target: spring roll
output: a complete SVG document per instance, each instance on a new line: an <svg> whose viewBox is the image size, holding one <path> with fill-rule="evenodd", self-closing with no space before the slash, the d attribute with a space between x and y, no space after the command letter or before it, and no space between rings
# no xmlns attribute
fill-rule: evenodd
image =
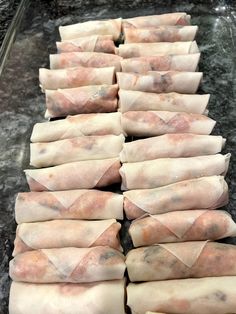
<svg viewBox="0 0 236 314"><path fill-rule="evenodd" d="M198 313L205 314L222 314L235 313L236 305L236 276L224 276L222 277L216 277L175 280L161 281L156 281L138 284L129 284L127 290L128 298L127 303L133 314L145 314L146 311L161 311L169 313L175 313L194 314Z"/></svg>
<svg viewBox="0 0 236 314"><path fill-rule="evenodd" d="M120 62L122 58L116 55L112 54L92 52L67 52L69 53L54 54L50 55L50 68L53 69L58 69L74 67L80 66L83 67L99 68L110 67L115 67L115 71L119 71L121 67Z"/></svg>
<svg viewBox="0 0 236 314"><path fill-rule="evenodd" d="M195 37L198 30L198 26L159 26L155 28L144 28L128 27L124 27L125 44L134 43L143 43L166 42L177 42L194 41Z"/></svg>
<svg viewBox="0 0 236 314"><path fill-rule="evenodd" d="M53 121L49 122L37 123L34 125L31 137L31 142L48 142L82 136L90 136L107 135L109 134L118 135L123 133L123 130L121 126L121 114L117 112L112 113L83 114L73 116L68 116L62 120Z"/></svg>
<svg viewBox="0 0 236 314"><path fill-rule="evenodd" d="M111 159L97 160L88 160L69 163L47 168L39 169L28 169L24 171L25 173L28 184L31 191L54 191L78 189L87 189L103 187L112 184L120 182L120 174L119 176L120 163L119 158L109 158Z"/></svg>
<svg viewBox="0 0 236 314"><path fill-rule="evenodd" d="M115 219L110 219L108 220L89 221L81 220L55 220L43 222L23 223L17 226L16 237L14 243L14 250L12 255L15 256L20 253L40 249L63 248L67 247L84 248L99 246L109 246L112 248L121 250L121 248L118 233L121 226Z"/></svg>
<svg viewBox="0 0 236 314"><path fill-rule="evenodd" d="M15 281L19 281L35 283L53 283L60 282L83 283L119 279L123 279L125 268L124 256L118 251L108 247L100 246L91 248L70 248L48 249L42 249L23 253L18 255L10 262L9 271L11 279Z"/></svg>
<svg viewBox="0 0 236 314"><path fill-rule="evenodd" d="M123 219L123 195L110 192L91 189L93 190L75 190L67 191L45 192L32 192L18 193L15 204L15 218L17 223L44 221L56 219L84 219L89 220L108 219L112 218L117 219Z"/></svg>
<svg viewBox="0 0 236 314"><path fill-rule="evenodd" d="M58 53L71 52L99 52L115 54L115 46L112 37L112 35L92 35L90 36L81 37L61 42L56 42L57 50Z"/></svg>
<svg viewBox="0 0 236 314"><path fill-rule="evenodd" d="M124 27L133 26L138 28L149 27L153 27L155 28L161 25L188 25L190 24L191 16L184 12L176 12L174 13L170 13L158 15L154 15L140 16L126 19L122 20L122 26Z"/></svg>
<svg viewBox="0 0 236 314"><path fill-rule="evenodd" d="M104 84L111 85L114 83L115 73L115 67L94 68L84 67L79 66L77 67L51 70L44 68L39 68L39 75L40 85L42 90L49 89L54 90L66 88L71 88L90 85L102 85Z"/></svg>
<svg viewBox="0 0 236 314"><path fill-rule="evenodd" d="M134 43L119 45L119 48L116 49L116 53L120 56L124 58L129 58L149 56L162 55L170 55L175 54L173 55L194 54L199 52L199 50L196 41L190 41L186 42L177 42L171 43L167 42L153 43Z"/></svg>
<svg viewBox="0 0 236 314"><path fill-rule="evenodd" d="M201 95L195 94L191 95L185 94L179 94L174 92L170 93L162 93L160 94L120 89L119 92L119 110L123 113L129 111L149 111L147 110L160 111L183 112L192 113L203 114L207 112L207 106L210 98L210 94L205 94Z"/></svg>
<svg viewBox="0 0 236 314"><path fill-rule="evenodd" d="M69 89L47 90L45 91L46 97L46 105L47 109L45 114L45 118L62 117L69 115L81 114L92 113L98 113L113 112L117 110L117 101L118 85L93 85Z"/></svg>
<svg viewBox="0 0 236 314"><path fill-rule="evenodd" d="M153 246L138 248L130 251L126 258L126 263L130 281L134 282L141 281L165 280L174 279L194 278L228 276L236 276L236 263L232 262L236 260L236 246L232 245L213 242L201 241L196 241L194 242L186 242L161 244Z"/></svg>
<svg viewBox="0 0 236 314"><path fill-rule="evenodd" d="M195 72L197 68L199 61L200 57L200 53L194 53L196 54L167 55L151 56L134 58L124 59L121 62L122 72L128 72L141 73L139 74L145 73L149 71L176 71Z"/></svg>
<svg viewBox="0 0 236 314"><path fill-rule="evenodd" d="M220 210L188 210L186 211L164 213L166 214L154 215L136 220L132 223L129 230L134 246L136 247L160 243L193 241L214 240L223 239L221 238L236 236L236 225L229 214L227 212Z"/></svg>
<svg viewBox="0 0 236 314"><path fill-rule="evenodd" d="M186 94L195 94L200 84L203 75L202 72L189 72L167 71L149 71L145 74L129 73L124 73L118 72L116 75L118 84L120 89L140 91L142 92L161 93L165 93L174 92Z"/></svg>
<svg viewBox="0 0 236 314"><path fill-rule="evenodd" d="M85 136L76 138L61 140L53 142L45 143L30 143L30 165L38 168L59 165L72 162L79 161L90 160L105 159L109 158L118 157L123 145L125 139L123 135L116 136L114 135L106 135L102 136Z"/></svg>
<svg viewBox="0 0 236 314"><path fill-rule="evenodd" d="M204 135L209 135L212 131L215 125L216 121L204 115L181 112L159 111L130 111L122 114L122 120L121 120L124 132L128 135L133 136L141 137L145 137L161 135L168 133L190 133Z"/></svg>
<svg viewBox="0 0 236 314"><path fill-rule="evenodd" d="M208 155L212 155L220 152L224 146L226 140L221 136L199 135L195 134L183 133L178 134L165 134L160 136L143 139L125 143L124 142L123 149L120 154L121 162L136 162L161 158L186 157L190 157Z"/></svg>
<svg viewBox="0 0 236 314"><path fill-rule="evenodd" d="M125 287L124 280L117 280L113 281L109 281L83 284L60 283L54 284L37 284L13 282L11 285L9 307L9 314L53 314L57 313L70 314L125 314L124 307L124 296L125 292L124 285Z"/></svg>
<svg viewBox="0 0 236 314"><path fill-rule="evenodd" d="M60 26L59 29L60 36L62 40L62 41L70 39L74 39L80 37L84 37L94 35L112 35L113 40L117 40L119 38L121 31L121 18L116 18L118 19L100 20L89 21L81 23L80 23L64 26ZM180 16L179 19L181 18Z"/></svg>
<svg viewBox="0 0 236 314"><path fill-rule="evenodd" d="M195 209L197 208L202 209L215 209L223 206L228 203L228 186L223 176L211 176L209 177L203 177L195 179L183 181L157 188L151 189L131 190L124 193L124 209L128 219L133 219L138 218L146 214L152 215L166 213L172 211L177 211Z"/></svg>
<svg viewBox="0 0 236 314"><path fill-rule="evenodd" d="M215 155L199 156L195 157L179 158L163 158L147 161L132 163L124 163L120 169L120 173L122 178L122 187L124 190L137 189L150 189L160 187L177 182L201 177L219 175L225 175L227 172L230 158L230 154L224 155L220 154Z"/></svg>

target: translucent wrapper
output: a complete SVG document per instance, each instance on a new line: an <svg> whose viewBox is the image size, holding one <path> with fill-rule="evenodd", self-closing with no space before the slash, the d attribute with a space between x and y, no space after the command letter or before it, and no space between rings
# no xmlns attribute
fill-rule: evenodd
<svg viewBox="0 0 236 314"><path fill-rule="evenodd" d="M119 71L121 67L120 62L122 58L116 55L112 54L92 52L67 52L69 53L54 54L50 55L50 68L53 69L58 69L74 67L78 66L85 67L98 68L111 67L115 67L115 71Z"/></svg>
<svg viewBox="0 0 236 314"><path fill-rule="evenodd" d="M166 93L173 92L189 94L195 94L200 84L203 74L200 72L189 72L167 71L149 71L145 74L129 73L125 73L117 72L117 81L120 89L140 91L142 92L161 93Z"/></svg>
<svg viewBox="0 0 236 314"><path fill-rule="evenodd" d="M84 67L79 66L77 67L62 69L57 69L51 70L43 68L39 68L39 79L42 90L49 89L53 90L77 87L91 85L102 85L104 84L111 85L114 83L115 75L115 67L94 68Z"/></svg>
<svg viewBox="0 0 236 314"><path fill-rule="evenodd" d="M124 143L123 148L120 154L121 162L137 162L141 161L157 159L157 158L190 157L208 155L212 155L220 152L224 146L226 140L221 136L201 135L185 133L181 133L177 134L166 134L159 136L134 141L130 142Z"/></svg>
<svg viewBox="0 0 236 314"><path fill-rule="evenodd" d="M17 196L15 206L15 218L18 224L26 222L33 222L50 220L55 219L84 219L88 220L107 219L113 218L116 219L123 219L123 195L110 192L96 190L92 189L93 190L75 190L67 191L45 192L31 192L19 193Z"/></svg>
<svg viewBox="0 0 236 314"><path fill-rule="evenodd" d="M109 281L93 283L81 284L60 283L54 284L34 284L13 282L10 291L9 314L32 314L32 310L34 314L53 314L60 312L64 314L125 314L124 307L125 284L123 280L117 280L113 281Z"/></svg>
<svg viewBox="0 0 236 314"><path fill-rule="evenodd" d="M58 53L69 52L97 52L110 53L114 54L115 52L115 46L113 40L112 35L93 35L89 36L81 37L61 42L56 42L57 47L57 51Z"/></svg>
<svg viewBox="0 0 236 314"><path fill-rule="evenodd" d="M227 212L218 210L186 210L188 211L175 212L171 212L159 215L151 215L145 218L136 220L132 223L129 232L135 247L160 243L192 241L215 240L231 236L236 236L236 225L229 214Z"/></svg>
<svg viewBox="0 0 236 314"><path fill-rule="evenodd" d="M122 187L124 190L131 189L149 189L163 186L177 182L201 177L217 175L225 175L228 169L230 154L225 155L219 154L213 155L182 158L161 158L153 160L133 163L124 163L120 169L120 173L122 178Z"/></svg>
<svg viewBox="0 0 236 314"><path fill-rule="evenodd" d="M155 28L138 28L129 26L124 28L125 44L132 43L142 43L163 42L167 42L194 41L195 37L198 30L198 26L168 26L159 26Z"/></svg>
<svg viewBox="0 0 236 314"><path fill-rule="evenodd" d="M46 143L31 143L30 148L30 165L40 168L41 167L46 167L68 163L77 161L105 159L114 157L118 157L123 145L125 139L123 135L116 136L114 135L105 135L103 136L86 136L69 139L62 140Z"/></svg>
<svg viewBox="0 0 236 314"><path fill-rule="evenodd" d="M121 114L117 112L112 113L105 113L83 114L78 115L74 116L67 116L65 119L61 120L39 123L36 123L33 128L31 139L32 142L48 142L70 138L82 136L101 135L105 135L109 134L118 135L123 133L123 130L121 126Z"/></svg>
<svg viewBox="0 0 236 314"><path fill-rule="evenodd" d="M122 114L121 122L125 133L131 136L144 137L162 135L168 133L189 133L207 135L211 133L215 125L216 121L204 115L182 112L158 111L129 111Z"/></svg>
<svg viewBox="0 0 236 314"><path fill-rule="evenodd" d="M146 214L152 214L150 215L160 214L172 211L176 211L194 209L213 209L221 207L228 203L228 187L226 182L222 176L211 176L209 177L203 177L195 179L183 181L157 188L150 189L132 190L124 192L124 209L128 219L133 219L138 218Z"/></svg>
<svg viewBox="0 0 236 314"><path fill-rule="evenodd" d="M187 42L177 42L171 43L167 42L153 43L134 43L119 45L119 48L116 49L116 53L120 56L124 58L129 58L160 55L185 54L189 54L198 53L199 51L196 41L189 41Z"/></svg>
<svg viewBox="0 0 236 314"><path fill-rule="evenodd" d="M14 243L13 257L20 253L40 249L63 248L67 247L84 248L99 246L109 246L112 248L121 250L121 248L118 234L121 226L115 219L111 219L107 220L92 221L78 220L55 220L43 222L25 223L18 225L16 232L16 237Z"/></svg>
<svg viewBox="0 0 236 314"><path fill-rule="evenodd" d="M200 53L194 53L196 54L166 55L150 56L134 58L124 59L121 62L122 72L128 72L141 73L139 74L145 73L148 71L176 71L195 72L197 68L199 61L200 57Z"/></svg>
<svg viewBox="0 0 236 314"><path fill-rule="evenodd" d="M162 281L156 281L138 284L129 284L127 290L128 299L127 302L133 314L144 314L148 311L162 311L168 313L175 313L194 314L198 313L205 314L226 314L235 312L236 304L236 276L225 276L221 277L213 277L193 279L172 280Z"/></svg>
<svg viewBox="0 0 236 314"><path fill-rule="evenodd" d="M196 242L187 242L175 243L161 244L154 246L144 247L132 250L128 254L126 258L126 263L129 277L132 282L176 279L209 277L230 276L236 276L236 264L233 262L236 258L236 245L223 244L214 242L194 241Z"/></svg>
<svg viewBox="0 0 236 314"><path fill-rule="evenodd" d="M90 21L64 26L60 26L59 28L59 32L62 40L74 39L75 38L88 36L93 35L112 35L113 40L117 40L119 38L121 31L121 18L117 18L119 19L100 20Z"/></svg>
<svg viewBox="0 0 236 314"><path fill-rule="evenodd" d="M69 89L47 90L45 91L46 97L46 105L47 109L45 115L46 118L59 117L64 117L68 115L80 114L91 113L98 113L113 112L117 110L117 99L118 85L91 85L75 88Z"/></svg>
<svg viewBox="0 0 236 314"><path fill-rule="evenodd" d="M176 12L174 13L170 13L158 15L153 15L141 16L125 19L122 20L122 26L124 27L133 26L138 28L147 27L151 27L155 28L161 25L188 25L190 24L191 16L184 12Z"/></svg>
<svg viewBox="0 0 236 314"><path fill-rule="evenodd" d="M12 280L35 283L52 283L61 282L82 283L99 281L121 279L123 278L126 266L124 260L124 256L118 251L108 247L101 246L90 248L70 248L48 249L44 249L26 252L18 255L10 262L10 268L9 272Z"/></svg>
<svg viewBox="0 0 236 314"><path fill-rule="evenodd" d="M74 162L47 168L39 169L28 169L24 171L26 176L27 181L31 191L44 191L49 190L51 191L79 189L86 189L102 187L112 184L120 182L119 167L120 169L120 162L118 158L111 158L113 159L95 160L90 160Z"/></svg>

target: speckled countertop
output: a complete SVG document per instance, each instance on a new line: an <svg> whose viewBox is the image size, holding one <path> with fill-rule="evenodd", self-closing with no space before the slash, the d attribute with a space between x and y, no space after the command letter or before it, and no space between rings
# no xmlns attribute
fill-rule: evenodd
<svg viewBox="0 0 236 314"><path fill-rule="evenodd" d="M230 203L226 208L236 221L236 171L236 76L235 72L236 60L236 6L232 5L233 1L112 1L101 0L97 1L96 7L93 6L94 1L66 1L60 0L47 3L39 0L31 2L23 20L4 70L0 79L0 126L1 130L0 147L0 187L1 191L0 208L0 314L7 313L9 283L8 272L8 264L11 254L16 226L14 222L14 204L16 192L29 190L23 174L23 169L29 166L29 150L30 136L33 124L43 120L44 108L44 97L38 86L38 67L48 66L48 57L49 53L55 52L55 41L58 37L57 27L61 24L66 24L91 19L112 18L121 16L126 17L174 11L185 11L193 15L192 24L199 24L200 30L197 38L202 54L199 70L204 72L204 79L199 93L212 93L209 116L217 120L217 125L213 133L222 135L227 138L227 144L224 151L233 153L227 178L230 190ZM125 245L129 239L122 236ZM231 242L236 243L235 239L230 239Z"/></svg>

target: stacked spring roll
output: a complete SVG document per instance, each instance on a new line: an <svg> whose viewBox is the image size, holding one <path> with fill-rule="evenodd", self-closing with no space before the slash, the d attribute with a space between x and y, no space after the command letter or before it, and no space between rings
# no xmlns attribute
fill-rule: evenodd
<svg viewBox="0 0 236 314"><path fill-rule="evenodd" d="M120 154L125 140L121 126L121 114L117 112L117 103L118 85L114 84L114 72L120 70L120 57L115 54L114 40L120 35L121 19L90 22L76 26L76 35L74 39L74 27L68 27L70 35L60 27L62 42L57 44L60 54L50 56L50 70L40 68L39 77L41 86L46 95L46 118L67 117L61 120L39 123L34 126L31 139L30 152L30 165L37 168L24 170L30 191L18 194L15 205L15 216L18 223L14 245L13 258L10 263L9 273L13 281L11 288L9 310L11 314L28 313L59 313L124 314L124 303L125 287L124 274L126 267L119 236L121 225L117 220L123 220L123 194L98 189L120 182ZM31 301L27 302L30 291Z"/></svg>

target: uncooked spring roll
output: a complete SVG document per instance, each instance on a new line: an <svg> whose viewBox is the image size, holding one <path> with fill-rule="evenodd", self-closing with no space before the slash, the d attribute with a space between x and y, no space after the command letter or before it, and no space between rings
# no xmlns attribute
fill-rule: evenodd
<svg viewBox="0 0 236 314"><path fill-rule="evenodd" d="M124 27L125 44L132 43L142 43L163 42L167 42L194 41L195 37L198 30L198 26L159 26L155 28L144 28L128 27Z"/></svg>
<svg viewBox="0 0 236 314"><path fill-rule="evenodd" d="M70 314L125 314L124 307L124 296L125 292L124 285L124 280L116 280L114 281L110 281L82 284L61 283L53 284L36 284L13 282L11 285L9 307L9 314L53 314L57 313Z"/></svg>
<svg viewBox="0 0 236 314"><path fill-rule="evenodd" d="M161 25L188 25L190 24L191 16L184 12L177 12L173 13L170 13L158 15L153 15L141 16L125 19L122 20L122 26L124 27L133 26L138 28L147 27L157 27Z"/></svg>
<svg viewBox="0 0 236 314"><path fill-rule="evenodd" d="M29 169L25 170L26 178L31 191L44 191L48 190L53 191L67 190L78 189L86 189L103 187L112 184L120 182L119 167L120 169L120 162L118 158L110 158L112 159L96 160L90 160L74 162L47 168L39 169Z"/></svg>
<svg viewBox="0 0 236 314"><path fill-rule="evenodd" d="M149 71L167 71L171 70L174 71L178 71L195 72L197 68L200 57L200 53L196 53L194 54L172 55L166 55L150 56L134 58L124 59L121 62L122 72L128 72L141 73L139 74L145 73Z"/></svg>
<svg viewBox="0 0 236 314"><path fill-rule="evenodd" d="M135 220L131 225L129 230L133 243L135 247L155 244L160 243L176 242L195 241L212 240L223 239L221 238L236 236L236 225L229 214L227 212L220 210L186 210L188 211L172 212L158 215L154 215L141 219Z"/></svg>
<svg viewBox="0 0 236 314"><path fill-rule="evenodd" d="M120 173L122 178L122 187L124 190L131 189L150 189L167 185L172 183L201 177L217 175L225 175L227 172L230 158L230 154L224 155L220 154L215 155L199 156L195 157L179 158L163 158L147 161L132 163L124 163L120 169Z"/></svg>
<svg viewBox="0 0 236 314"><path fill-rule="evenodd" d="M149 71L145 74L129 73L125 73L117 72L117 80L119 88L127 90L133 90L145 92L160 93L165 93L174 92L186 94L195 94L198 88L202 78L202 72L189 72L167 71Z"/></svg>
<svg viewBox="0 0 236 314"><path fill-rule="evenodd" d="M143 92L139 91L135 91L120 89L119 92L119 110L124 113L128 111L146 111L150 110L157 111L163 111L184 112L201 114L205 113L210 98L210 94L202 94L204 95L194 94L191 95L187 94L181 94L173 92L171 93L162 93L160 94Z"/></svg>
<svg viewBox="0 0 236 314"><path fill-rule="evenodd" d="M111 67L115 67L115 71L119 71L121 67L120 62L122 58L116 55L112 54L92 52L67 52L69 53L54 54L50 55L50 68L53 69L58 69L74 67L78 66L85 67L98 68Z"/></svg>
<svg viewBox="0 0 236 314"><path fill-rule="evenodd" d="M111 219L107 220L90 221L80 220L55 220L43 222L23 223L17 226L16 237L14 243L14 250L12 255L15 256L20 253L40 249L62 248L69 247L86 248L98 246L109 246L115 249L121 249L118 233L121 226L115 219Z"/></svg>
<svg viewBox="0 0 236 314"><path fill-rule="evenodd" d="M116 53L120 56L124 58L129 58L160 55L185 54L189 54L198 53L199 51L196 41L189 41L187 42L177 42L171 43L167 42L153 43L134 43L119 45L119 48L116 49Z"/></svg>
<svg viewBox="0 0 236 314"><path fill-rule="evenodd" d="M15 204L15 218L17 223L43 221L55 219L85 219L89 220L106 219L114 218L115 219L123 219L123 195L110 192L91 189L93 190L73 190L67 191L45 192L32 192L18 193Z"/></svg>
<svg viewBox="0 0 236 314"><path fill-rule="evenodd" d="M228 186L223 176L211 176L209 177L202 177L190 180L182 181L161 187L152 189L131 190L124 193L124 208L126 215L129 219L134 219L142 216L146 214L152 214L150 215L160 214L172 211L177 211L195 209L213 209L221 207L228 203Z"/></svg>
<svg viewBox="0 0 236 314"><path fill-rule="evenodd" d="M121 126L121 114L117 112L112 113L106 113L82 114L74 116L68 116L64 119L50 122L36 123L33 128L31 139L32 142L48 142L70 138L78 137L80 136L105 135L109 134L118 135L123 133L123 130Z"/></svg>
<svg viewBox="0 0 236 314"><path fill-rule="evenodd" d="M169 313L175 313L194 314L198 313L205 314L222 314L235 313L236 305L236 276L225 276L221 277L214 277L176 280L156 281L138 284L129 284L127 290L128 298L127 303L133 314L144 314L148 311L161 311Z"/></svg>
<svg viewBox="0 0 236 314"><path fill-rule="evenodd" d="M73 51L82 52L99 52L110 53L114 54L115 52L115 46L113 40L112 35L93 35L89 36L81 37L61 42L56 42L57 50L58 53L69 52L75 52Z"/></svg>
<svg viewBox="0 0 236 314"><path fill-rule="evenodd" d="M64 164L77 161L90 160L105 159L109 158L118 157L123 145L125 139L123 135L115 136L117 135L106 135L102 136L84 136L70 139L66 139L47 143L31 143L30 148L30 165L38 168Z"/></svg>
<svg viewBox="0 0 236 314"><path fill-rule="evenodd" d="M90 21L64 26L60 26L59 28L59 32L62 40L74 39L75 38L88 36L93 35L112 35L113 40L117 40L119 38L121 31L121 18L117 18L119 19L99 20ZM180 16L179 19L181 18Z"/></svg>
<svg viewBox="0 0 236 314"><path fill-rule="evenodd" d="M120 154L121 162L136 162L161 158L186 157L190 157L208 155L212 155L220 152L224 146L226 140L221 136L200 135L185 133L180 133L178 134L165 134L160 136L143 139L125 143L124 142L123 149Z"/></svg>
<svg viewBox="0 0 236 314"><path fill-rule="evenodd" d="M204 115L181 112L159 111L129 111L122 114L122 120L121 120L124 132L128 135L133 136L141 137L145 137L161 135L168 133L189 133L207 135L211 133L215 125L216 121Z"/></svg>
<svg viewBox="0 0 236 314"><path fill-rule="evenodd" d="M91 248L70 248L48 249L42 249L23 253L18 255L10 262L9 273L12 280L35 283L51 283L62 282L81 283L119 279L123 279L125 268L124 256L118 250L103 246L98 246Z"/></svg>
<svg viewBox="0 0 236 314"><path fill-rule="evenodd" d="M84 67L78 66L80 67L75 67L71 68L50 70L45 68L39 68L39 75L40 85L43 90L48 89L54 90L66 88L71 88L90 85L102 85L104 84L111 85L114 83L115 73L115 67L93 68Z"/></svg>
<svg viewBox="0 0 236 314"><path fill-rule="evenodd" d="M68 115L80 114L89 113L98 113L113 112L117 110L117 99L118 85L91 85L75 88L69 89L47 90L45 91L46 97L46 105L47 109L45 115L46 118L59 117L64 117Z"/></svg>
<svg viewBox="0 0 236 314"><path fill-rule="evenodd" d="M130 251L126 258L126 263L130 281L134 282L141 281L165 280L172 279L197 278L208 277L231 276L236 276L236 263L232 262L236 260L236 246L214 242L200 241L196 241L194 242L186 242L161 244L153 246L138 248Z"/></svg>

